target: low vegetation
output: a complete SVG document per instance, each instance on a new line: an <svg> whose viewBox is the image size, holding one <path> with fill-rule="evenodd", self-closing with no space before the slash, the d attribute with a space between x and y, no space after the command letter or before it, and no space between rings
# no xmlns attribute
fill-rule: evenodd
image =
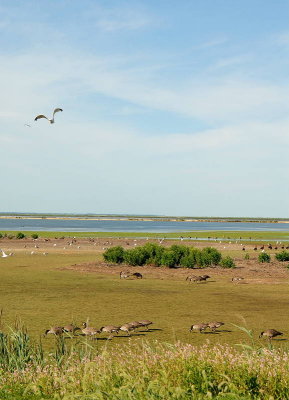
<svg viewBox="0 0 289 400"><path fill-rule="evenodd" d="M235 268L236 266L234 261L231 256L227 256L225 257L221 260L220 264L222 268Z"/></svg>
<svg viewBox="0 0 289 400"><path fill-rule="evenodd" d="M16 239L24 239L26 237L24 233L20 232L18 232L16 236Z"/></svg>
<svg viewBox="0 0 289 400"><path fill-rule="evenodd" d="M270 263L271 259L271 256L267 253L263 252L265 253L260 253L258 257L258 261L261 263Z"/></svg>
<svg viewBox="0 0 289 400"><path fill-rule="evenodd" d="M282 252L276 254L275 256L278 261L289 261L289 252L285 251L282 251Z"/></svg>
<svg viewBox="0 0 289 400"><path fill-rule="evenodd" d="M289 397L289 355L287 351L267 349L255 349L247 346L246 350L239 351L227 345L210 346L206 344L199 346L178 343L170 344L156 342L149 344L144 342L118 346L115 352L105 348L98 350L89 340L81 339L74 345L70 345L63 337L55 338L55 345L53 351L45 352L41 343L32 343L24 328L0 337L0 363L1 367L0 386L0 398L8 400L31 400L54 399L84 400L88 399L111 400L160 400L175 399L182 400L191 399L264 400L283 400Z"/></svg>

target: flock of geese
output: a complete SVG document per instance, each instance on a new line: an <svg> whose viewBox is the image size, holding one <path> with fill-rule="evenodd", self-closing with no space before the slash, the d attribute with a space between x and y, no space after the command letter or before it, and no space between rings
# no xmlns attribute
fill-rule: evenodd
<svg viewBox="0 0 289 400"><path fill-rule="evenodd" d="M139 321L135 321L118 326L111 325L103 326L97 330L97 328L88 326L87 322L82 322L82 328L76 326L71 324L64 326L55 326L50 328L45 331L44 335L51 334L58 336L62 335L64 333L75 335L77 331L81 331L82 335L89 337L92 337L98 334L103 333L109 334L108 339L111 339L116 333L116 335L120 332L124 332L127 336L131 336L131 332L133 332L139 329L146 329L146 331L149 331L149 326L153 324L153 322L149 320L141 320Z"/></svg>
<svg viewBox="0 0 289 400"><path fill-rule="evenodd" d="M208 327L212 332L216 332L218 328L219 328L225 324L221 322L214 321L214 322L195 324L193 324L190 329L190 332L196 331L200 333L204 332ZM265 337L269 339L270 341L275 337L283 335L283 333L278 331L274 329L269 329L260 333L259 338Z"/></svg>
<svg viewBox="0 0 289 400"><path fill-rule="evenodd" d="M150 331L149 326L153 324L153 322L149 320L142 320L138 321L135 321L118 326L112 325L103 326L97 330L97 328L88 326L87 322L82 322L82 328L78 327L75 325L71 324L63 326L55 326L50 328L45 331L44 336L51 334L55 336L60 336L66 333L75 336L77 331L80 331L82 335L88 337L92 338L99 334L103 333L108 334L107 340L113 339L114 335L119 335L119 332L124 332L127 336L131 336L131 332L134 332L138 329L146 329L146 331ZM217 329L224 325L224 322L218 321L212 321L214 322L195 324L191 325L189 332L197 332L201 333L208 329L213 333L218 332ZM269 329L260 333L259 338L263 337L268 338L270 342L275 337L283 335L283 333L278 331L274 329Z"/></svg>

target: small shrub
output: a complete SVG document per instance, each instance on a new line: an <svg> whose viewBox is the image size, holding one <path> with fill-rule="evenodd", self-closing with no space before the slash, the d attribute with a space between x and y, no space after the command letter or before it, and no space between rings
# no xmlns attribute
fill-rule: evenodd
<svg viewBox="0 0 289 400"><path fill-rule="evenodd" d="M203 265L207 266L214 265L218 265L220 262L222 258L222 256L220 252L216 249L211 247L207 247L202 250L202 257Z"/></svg>
<svg viewBox="0 0 289 400"><path fill-rule="evenodd" d="M0 239L3 238L3 234L1 232L0 235Z"/></svg>
<svg viewBox="0 0 289 400"><path fill-rule="evenodd" d="M181 259L180 264L182 267L189 268L194 268L196 265L196 260L194 255L191 251L189 254L185 256Z"/></svg>
<svg viewBox="0 0 289 400"><path fill-rule="evenodd" d="M16 239L21 239L25 238L25 234L21 232L18 232L16 236Z"/></svg>
<svg viewBox="0 0 289 400"><path fill-rule="evenodd" d="M270 255L264 252L265 253L260 253L258 257L258 261L262 263L266 263L264 262L268 263L272 260L271 259Z"/></svg>
<svg viewBox="0 0 289 400"><path fill-rule="evenodd" d="M117 263L122 263L124 260L124 251L123 247L119 246L115 246L108 249L103 253L104 260L108 262Z"/></svg>
<svg viewBox="0 0 289 400"><path fill-rule="evenodd" d="M162 255L161 264L166 266L172 268L176 266L176 256L175 252L169 249L165 249Z"/></svg>
<svg viewBox="0 0 289 400"><path fill-rule="evenodd" d="M143 247L139 247L139 248L132 249L130 250L126 250L124 253L124 262L130 265L135 266L141 266L145 264L149 257L148 258L148 254L146 251Z"/></svg>
<svg viewBox="0 0 289 400"><path fill-rule="evenodd" d="M160 266L161 265L161 261L162 255L164 251L164 247L154 243L147 243L147 244L143 246L147 254L147 257L146 264L151 264L156 266Z"/></svg>
<svg viewBox="0 0 289 400"><path fill-rule="evenodd" d="M10 239L10 240L15 238L15 236L11 234L7 235L7 238Z"/></svg>
<svg viewBox="0 0 289 400"><path fill-rule="evenodd" d="M282 252L276 254L275 256L278 261L289 261L289 252L285 251L282 251Z"/></svg>
<svg viewBox="0 0 289 400"><path fill-rule="evenodd" d="M39 235L35 233L34 232L31 236L32 239L38 239L39 237Z"/></svg>
<svg viewBox="0 0 289 400"><path fill-rule="evenodd" d="M250 257L249 253L246 253L244 257L245 260L249 260L250 258Z"/></svg>
<svg viewBox="0 0 289 400"><path fill-rule="evenodd" d="M189 247L181 245L173 245L170 247L170 251L171 251L174 253L175 257L175 264L178 265L180 264L181 259L189 254Z"/></svg>
<svg viewBox="0 0 289 400"><path fill-rule="evenodd" d="M223 268L235 268L236 266L234 260L229 256L224 257L221 261L220 264L220 266Z"/></svg>

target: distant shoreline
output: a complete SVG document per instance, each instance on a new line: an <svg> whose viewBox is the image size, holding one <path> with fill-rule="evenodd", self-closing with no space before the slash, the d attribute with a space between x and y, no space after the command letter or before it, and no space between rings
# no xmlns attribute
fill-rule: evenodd
<svg viewBox="0 0 289 400"><path fill-rule="evenodd" d="M198 218L174 217L151 217L123 216L125 217L119 216L112 217L106 216L102 217L98 216L94 217L76 216L53 216L19 215L0 215L0 219L30 219L41 220L45 219L50 220L77 220L100 221L155 221L194 222L216 222L249 223L289 223L289 220L281 220L266 218L262 219L244 218Z"/></svg>

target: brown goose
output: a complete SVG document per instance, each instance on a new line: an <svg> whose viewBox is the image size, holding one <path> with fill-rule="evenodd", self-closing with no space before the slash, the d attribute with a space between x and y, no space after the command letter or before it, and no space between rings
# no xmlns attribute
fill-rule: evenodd
<svg viewBox="0 0 289 400"><path fill-rule="evenodd" d="M134 330L134 327L127 323L128 324L125 324L121 326L120 326L119 330L120 330L127 333L128 336L131 336L130 332Z"/></svg>
<svg viewBox="0 0 289 400"><path fill-rule="evenodd" d="M51 328L46 330L45 333L45 335L50 334L55 334L53 335L58 336L62 334L63 332L63 327L55 326L56 327L51 327Z"/></svg>
<svg viewBox="0 0 289 400"><path fill-rule="evenodd" d="M63 331L67 333L72 333L74 335L77 330L80 330L80 328L72 324L68 324L70 325L66 325L63 327Z"/></svg>
<svg viewBox="0 0 289 400"><path fill-rule="evenodd" d="M209 322L207 325L209 326L207 327L211 329L211 331L215 332L217 328L221 327L221 326L225 324L223 322L219 322L215 321L213 322Z"/></svg>
<svg viewBox="0 0 289 400"><path fill-rule="evenodd" d="M83 322L82 327L83 325L83 329L81 329L82 333L86 336L93 336L99 333L100 333L100 331L93 327L88 327L87 323L85 322Z"/></svg>
<svg viewBox="0 0 289 400"><path fill-rule="evenodd" d="M145 327L147 331L148 330L149 330L148 326L154 323L148 320L139 320L141 321L137 321L140 325L141 326Z"/></svg>
<svg viewBox="0 0 289 400"><path fill-rule="evenodd" d="M274 339L274 337L283 335L283 333L278 331L274 329L269 329L260 333L259 338L264 337L268 337L269 340L272 340L273 337Z"/></svg>
<svg viewBox="0 0 289 400"><path fill-rule="evenodd" d="M200 323L202 324L193 324L190 329L190 332L195 331L197 331L201 333L208 327L208 324L204 323Z"/></svg>
<svg viewBox="0 0 289 400"><path fill-rule="evenodd" d="M144 326L142 325L144 324L142 324L138 321L131 321L133 322L129 322L128 325L132 326L134 330L139 328Z"/></svg>
<svg viewBox="0 0 289 400"><path fill-rule="evenodd" d="M118 326L104 326L102 327L101 327L99 331L102 332L108 333L110 334L108 338L109 340L113 335L113 333L119 334L118 333L120 329L120 327Z"/></svg>

